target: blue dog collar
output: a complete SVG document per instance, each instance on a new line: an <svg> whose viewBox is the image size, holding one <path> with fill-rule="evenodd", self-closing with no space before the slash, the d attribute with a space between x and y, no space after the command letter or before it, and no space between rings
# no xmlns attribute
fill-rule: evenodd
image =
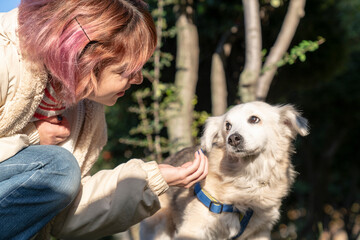
<svg viewBox="0 0 360 240"><path fill-rule="evenodd" d="M252 209L248 209L245 214L246 215L242 215L241 213L240 220L240 229L238 234L231 239L235 239L241 236L245 230L253 214L253 210Z"/></svg>
<svg viewBox="0 0 360 240"><path fill-rule="evenodd" d="M201 202L212 212L218 214L219 214L222 212L240 212L235 208L232 206L234 205L224 204L223 204L214 198L207 192L205 190L201 189L200 183L197 183L196 182L194 192L195 190L195 194L199 200Z"/></svg>
<svg viewBox="0 0 360 240"><path fill-rule="evenodd" d="M204 204L209 210L210 211L214 213L219 214L223 212L232 212L237 213L241 216L239 217L240 223L240 230L238 234L234 237L231 239L235 239L242 235L242 234L247 226L253 214L253 210L252 209L248 209L245 214L246 215L243 214L237 209L232 205L228 204L224 204L212 197L209 193L202 189L200 184L199 182L195 184L194 192L200 202Z"/></svg>

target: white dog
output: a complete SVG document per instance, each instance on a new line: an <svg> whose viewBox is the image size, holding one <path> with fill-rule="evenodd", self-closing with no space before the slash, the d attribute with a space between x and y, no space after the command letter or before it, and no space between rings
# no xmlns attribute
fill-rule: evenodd
<svg viewBox="0 0 360 240"><path fill-rule="evenodd" d="M222 116L211 117L207 120L204 133L201 139L201 146L207 154L209 161L209 172L207 178L191 189L171 188L167 193L160 197L161 209L153 216L143 221L140 230L141 238L145 240L158 239L269 239L272 228L280 216L279 210L282 200L287 194L296 174L290 160L290 156L293 151L292 141L298 133L303 136L308 134L307 120L301 116L292 105L272 106L263 102L252 102L235 106ZM187 161L192 160L195 148L189 148L179 152L168 160L173 165L180 165Z"/></svg>

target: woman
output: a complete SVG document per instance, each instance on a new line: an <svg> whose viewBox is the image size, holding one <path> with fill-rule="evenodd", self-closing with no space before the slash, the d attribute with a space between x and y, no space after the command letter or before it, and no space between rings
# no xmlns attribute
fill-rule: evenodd
<svg viewBox="0 0 360 240"><path fill-rule="evenodd" d="M158 196L166 191L169 185L189 187L207 175L207 159L200 151L195 154L195 160L177 168L168 165L134 159L111 170L103 170L92 176L88 173L106 142L106 125L103 105L111 106L134 84L140 84L142 80L141 69L156 48L156 34L153 21L143 2L139 0L22 0L18 9L0 15L0 201L0 218L1 226L0 239L28 239L33 237L45 239L52 235L65 239L95 239L125 230L160 209Z"/></svg>

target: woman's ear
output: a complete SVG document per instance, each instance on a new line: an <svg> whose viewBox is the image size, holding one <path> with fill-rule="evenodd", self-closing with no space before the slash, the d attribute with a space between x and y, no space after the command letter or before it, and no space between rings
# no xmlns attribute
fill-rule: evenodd
<svg viewBox="0 0 360 240"><path fill-rule="evenodd" d="M295 109L292 105L285 105L280 107L279 106L280 112L280 119L281 123L288 127L289 130L292 138L295 138L296 135L299 134L302 136L305 136L309 134L309 130L308 121L307 119L301 116L300 112Z"/></svg>
<svg viewBox="0 0 360 240"><path fill-rule="evenodd" d="M223 137L221 133L223 127L223 123L224 115L220 116L212 117L209 117L206 121L205 126L203 134L201 138L201 146L205 151L209 152L211 151L213 142L223 143L224 141Z"/></svg>

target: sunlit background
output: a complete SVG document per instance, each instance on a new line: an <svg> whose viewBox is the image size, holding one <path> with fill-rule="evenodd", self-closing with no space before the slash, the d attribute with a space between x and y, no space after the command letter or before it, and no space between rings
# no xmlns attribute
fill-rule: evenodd
<svg viewBox="0 0 360 240"><path fill-rule="evenodd" d="M7 12L15 8L19 5L20 1L21 0L4 0L0 1L0 12Z"/></svg>
<svg viewBox="0 0 360 240"><path fill-rule="evenodd" d="M360 19L360 0L327 0L315 1L307 0L305 14L297 30L290 49L305 40L316 40L319 35L327 40L315 52L307 53L305 62L298 61L280 68L273 82L268 101L272 103L292 103L300 108L310 123L311 129L309 137L296 139L296 153L293 157L293 162L299 174L289 196L285 199L281 208L281 219L273 230L272 239L281 239L360 240L360 149L358 143L360 136ZM235 23L239 26L239 33L232 36L233 47L227 61L228 94L229 105L234 104L240 72L244 64L244 45L242 1L234 0L197 0L194 12L196 17L195 21L199 30L199 38L201 50L196 110L201 119L200 113L211 111L210 86L209 82L212 56L222 35ZM132 158L142 158L149 155L149 151L119 143L119 139L126 143L129 130L135 128L138 124L136 115L129 113L128 108L134 105L131 94L127 94L113 107L107 109L107 117L109 141L93 171L113 167ZM270 0L262 0L263 48L269 50L274 42L282 23L289 0L273 0L272 3L283 3L281 6L269 6ZM166 83L173 81L176 69L174 59L161 64L168 66L162 72L162 81ZM171 57L176 55L177 43L176 38L172 37L169 30L162 50ZM18 6L21 0L0 0L0 12L6 12ZM167 25L171 30L176 20L172 5L165 8ZM155 9L158 1L148 0L151 9ZM127 239L122 235L103 239ZM139 88L149 87L150 83L145 81ZM141 136L137 143L146 138ZM131 236L137 236L132 231Z"/></svg>

